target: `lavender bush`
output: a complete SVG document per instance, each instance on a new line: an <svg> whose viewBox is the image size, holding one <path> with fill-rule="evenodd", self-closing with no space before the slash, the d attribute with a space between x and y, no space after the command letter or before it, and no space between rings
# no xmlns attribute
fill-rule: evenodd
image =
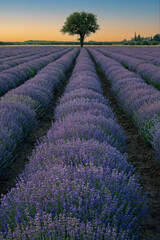
<svg viewBox="0 0 160 240"><path fill-rule="evenodd" d="M27 136L30 132L37 124L36 120L35 119L35 112L25 105L21 103L1 103L0 101L0 112L1 110L0 119L0 150L1 154L0 159L0 172L2 172L7 163L13 159L13 153L15 156L15 150L17 146L22 140L25 136Z"/></svg>
<svg viewBox="0 0 160 240"><path fill-rule="evenodd" d="M93 139L87 140L82 140L79 138L74 138L71 140L65 140L61 139L54 141L54 143L47 141L42 142L38 145L36 147L30 159L30 164L27 165L24 173L25 179L30 180L26 175L30 172L35 172L42 168L45 169L49 161L53 164L77 166L82 165L86 166L93 165L99 167L101 166L105 168L109 166L109 167L117 169L119 171L134 172L133 167L127 163L127 155L121 153L115 148L105 142L101 143L98 141Z"/></svg>
<svg viewBox="0 0 160 240"><path fill-rule="evenodd" d="M34 239L104 239L125 239L132 240L138 239L137 233L144 211L144 207L143 203L144 199L141 195L141 188L132 166L128 163L126 154L122 154L117 148L121 148L122 153L125 145L125 138L124 133L117 123L108 102L95 90L89 90L91 96L83 94L88 90L82 77L83 83L80 89L76 84L74 91L67 87L63 97L56 109L56 120L47 134L40 142L35 149L25 170L19 177L16 187L12 189L7 195L2 195L0 210L0 215L1 239ZM86 70L88 77L91 70L93 85L97 82L97 86L100 86L98 76L94 81L92 71L95 73L95 67L90 58L86 50L82 48L76 62L76 67L69 81L68 85L73 84L76 80L76 76L84 76ZM98 98L93 100L94 92ZM88 62L89 67L81 63ZM114 143L113 147L108 143ZM79 69L82 65L82 71Z"/></svg>
<svg viewBox="0 0 160 240"><path fill-rule="evenodd" d="M113 118L107 118L101 115L96 116L87 112L82 111L82 112L67 115L63 120L55 122L54 127L54 128L49 131L48 132L47 136L49 140L50 141L54 141L58 139L68 139L75 138L79 137L79 138L88 140L89 139L96 139L100 142L107 142L112 146L116 147L118 149L123 152L125 144L125 139L124 132L116 122Z"/></svg>
<svg viewBox="0 0 160 240"><path fill-rule="evenodd" d="M150 143L154 148L158 152L159 152L158 148L159 144L155 142L159 138L154 137L155 133L159 131L160 113L159 104L160 106L160 92L150 85L146 84L144 80L137 75L132 73L128 70L121 66L117 67L117 62L111 59L112 65L110 63L110 58L106 57L100 58L102 54L95 50L89 47L89 50L97 62L105 69L106 68L105 74L107 78L112 84L112 90L121 106L128 115L130 116L144 138L144 140ZM117 69L115 72L113 71L114 67ZM155 156L160 156L157 152ZM123 77L121 77L121 72L123 73ZM127 77L127 72L130 77Z"/></svg>
<svg viewBox="0 0 160 240"><path fill-rule="evenodd" d="M31 97L23 95L9 94L7 94L1 98L1 104L2 102L7 103L7 102L10 103L8 102L13 103L23 103L27 106L28 106L33 110L35 111L37 116L38 116L39 112L43 111L42 110L38 101L33 100Z"/></svg>
<svg viewBox="0 0 160 240"><path fill-rule="evenodd" d="M98 48L99 52L100 51L107 56L112 58L116 60L122 64L129 69L129 70L134 71L137 73L149 83L160 89L160 70L158 66L154 66L153 64L148 62L144 60L134 58L129 56L123 55L119 53L110 52L110 51Z"/></svg>
<svg viewBox="0 0 160 240"><path fill-rule="evenodd" d="M10 91L1 98L0 106L2 110L0 117L1 149L2 155L1 153L0 164L5 165L11 161L12 161L16 153L16 148L21 142L31 131L36 125L36 119L43 115L50 101L52 100L54 87L57 88L65 72L61 72L56 65L56 60L53 64L46 67L48 74L48 79L45 74L40 80L40 85L36 75L36 80L34 83L34 78L31 79L24 84ZM67 65L67 58L69 64L68 69L71 63L78 53L78 49L77 48L67 54L67 56L62 56L59 61ZM42 79L47 83L42 85ZM55 76L51 77L54 72ZM42 69L41 72L45 72L45 68L44 71ZM50 68L52 72L49 74ZM1 166L1 172L3 169ZM26 122L26 125L23 123Z"/></svg>
<svg viewBox="0 0 160 240"><path fill-rule="evenodd" d="M130 240L135 238L128 237L128 234L124 231L120 231L117 235L116 228L106 227L100 229L98 225L93 226L90 222L85 223L76 218L72 217L67 217L61 213L53 219L51 214L43 213L42 212L36 214L34 218L28 216L28 221L23 224L19 223L14 231L9 230L7 234L8 239L22 240L22 236L24 240L33 239L39 239L43 240L50 239L89 239L93 240L100 239L100 240L107 239L121 240L122 239ZM0 233L1 240L4 240L3 234Z"/></svg>
<svg viewBox="0 0 160 240"><path fill-rule="evenodd" d="M71 113L83 111L81 112L88 112L88 111L93 114L98 115L96 114L100 114L106 117L107 118L111 117L112 119L114 115L110 107L104 104L100 103L95 99L80 98L76 99L76 98L74 99L69 101L61 105L59 105L56 109L55 115L55 119L59 119L64 117Z"/></svg>
<svg viewBox="0 0 160 240"><path fill-rule="evenodd" d="M117 47L104 47L105 50L108 50L113 52L122 54L126 56L127 54L127 56L143 60L143 61L147 62L160 66L160 56L159 51L156 51L160 48L156 47L157 48L153 47L141 47L139 46L138 48L133 46L128 48L124 47L119 47L115 46Z"/></svg>
<svg viewBox="0 0 160 240"><path fill-rule="evenodd" d="M55 52L60 50L60 48L44 49L38 49L38 52L35 48L31 49L33 48L29 49L28 48L28 52L23 54L19 54L16 56L8 58L6 58L2 60L0 60L1 66L0 71L2 71L16 66L30 61L42 57L49 55L54 52L55 54Z"/></svg>
<svg viewBox="0 0 160 240"><path fill-rule="evenodd" d="M99 229L105 228L105 232L110 229L112 233L117 227L120 231L115 231L115 235L120 235L117 233L130 229L128 236L135 233L134 232L138 225L137 217L141 213L140 209L141 201L142 200L137 193L138 187L137 183L134 177L123 173L119 173L115 170L108 168L90 166L78 166L78 168L74 167L47 164L46 170L40 170L33 174L28 175L29 181L25 182L23 179L17 184L16 189L12 189L6 197L2 199L2 207L0 210L3 221L2 225L4 230L4 235L7 234L7 224L9 221L11 230L18 226L20 223L24 222L24 224L28 222L28 217L35 218L36 215L44 212L50 214L53 219L61 214L65 215L67 217L76 218L85 224L90 223L93 228L97 226L91 235ZM12 199L12 206L16 206L16 208L10 206L10 199ZM101 234L104 238L104 233L102 230ZM12 223L16 223L15 227ZM39 232L42 231L40 227ZM6 221L6 215L8 216Z"/></svg>
<svg viewBox="0 0 160 240"><path fill-rule="evenodd" d="M65 93L61 99L60 98L60 103L58 104L62 104L69 101L76 99L82 99L86 98L90 100L94 100L100 103L107 105L109 105L109 103L108 99L105 99L102 94L99 93L93 90L87 88L87 89L83 86L85 88L79 88L75 90L73 90L67 93L67 91L65 91Z"/></svg>
<svg viewBox="0 0 160 240"><path fill-rule="evenodd" d="M1 73L0 74L0 89L2 89L0 92L0 96L1 96L11 89L14 88L23 83L29 78L33 77L38 71L46 65L60 57L65 53L66 53L72 49L68 48L57 53L53 53L48 56L33 60L27 63L24 63L16 67L6 70ZM5 87L3 87L4 81L4 79L7 83L7 86L5 83Z"/></svg>

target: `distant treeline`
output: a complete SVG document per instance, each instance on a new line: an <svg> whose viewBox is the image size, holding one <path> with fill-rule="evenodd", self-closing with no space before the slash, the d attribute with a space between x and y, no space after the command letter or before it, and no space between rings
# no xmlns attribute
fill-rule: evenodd
<svg viewBox="0 0 160 240"><path fill-rule="evenodd" d="M137 37L135 33L135 37L130 40L123 39L125 40L121 41L114 41L110 42L106 41L102 42L92 41L84 42L84 45L159 45L160 43L160 34L156 34L153 38L151 37L145 38L140 36L139 34ZM27 40L29 41L19 42L0 42L0 45L80 45L80 43L79 42L69 41L53 41L31 40Z"/></svg>
<svg viewBox="0 0 160 240"><path fill-rule="evenodd" d="M68 41L43 41L35 40L37 41L31 40L27 41L21 42L0 42L0 45L78 45L76 46L80 45L80 42ZM88 42L84 42L84 45L106 45L121 44L120 42L100 42L94 41L90 41Z"/></svg>

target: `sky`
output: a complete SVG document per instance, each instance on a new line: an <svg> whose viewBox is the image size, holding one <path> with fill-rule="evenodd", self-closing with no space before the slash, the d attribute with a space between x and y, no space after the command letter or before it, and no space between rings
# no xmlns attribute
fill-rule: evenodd
<svg viewBox="0 0 160 240"><path fill-rule="evenodd" d="M86 0L79 0L81 1L73 0L0 0L0 41L16 41L39 40L66 41L76 41L79 36L70 36L67 34L63 35L60 31L67 17L74 12L82 12L80 11L90 12L96 15L100 26L100 30L86 38L86 41L120 41L126 39L128 40L134 37L135 32L145 37L152 36L160 32L159 4L160 0Z"/></svg>

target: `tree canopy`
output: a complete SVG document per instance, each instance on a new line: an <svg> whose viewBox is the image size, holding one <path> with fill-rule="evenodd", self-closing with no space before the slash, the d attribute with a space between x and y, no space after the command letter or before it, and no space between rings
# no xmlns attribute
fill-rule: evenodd
<svg viewBox="0 0 160 240"><path fill-rule="evenodd" d="M156 34L153 38L153 40L160 42L160 34Z"/></svg>
<svg viewBox="0 0 160 240"><path fill-rule="evenodd" d="M100 28L97 22L97 18L96 15L82 11L83 12L75 12L68 17L67 18L61 30L62 33L67 33L70 35L79 35L79 38L81 45L82 48L85 37L89 36L91 33L95 33L96 31L100 29Z"/></svg>

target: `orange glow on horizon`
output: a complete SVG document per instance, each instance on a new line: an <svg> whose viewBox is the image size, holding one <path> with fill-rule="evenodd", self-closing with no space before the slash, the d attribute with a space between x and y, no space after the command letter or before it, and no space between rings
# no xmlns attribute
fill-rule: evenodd
<svg viewBox="0 0 160 240"><path fill-rule="evenodd" d="M1 26L1 34L0 41L19 41L21 42L29 40L37 40L60 41L77 41L78 36L74 35L75 36L70 36L67 34L63 35L60 31L64 23L63 19L59 19L52 24L51 19L47 21L46 19L33 21L33 19L29 19L26 21L20 21L17 19L12 20L8 19L5 24ZM129 40L133 37L135 32L140 35L146 37L154 36L157 32L158 24L153 26L153 22L143 23L144 22L138 23L124 22L120 19L119 22L115 19L115 21L106 22L104 21L99 22L100 28L97 32L91 35L84 40L89 41L91 40L96 41L121 41L125 39Z"/></svg>

